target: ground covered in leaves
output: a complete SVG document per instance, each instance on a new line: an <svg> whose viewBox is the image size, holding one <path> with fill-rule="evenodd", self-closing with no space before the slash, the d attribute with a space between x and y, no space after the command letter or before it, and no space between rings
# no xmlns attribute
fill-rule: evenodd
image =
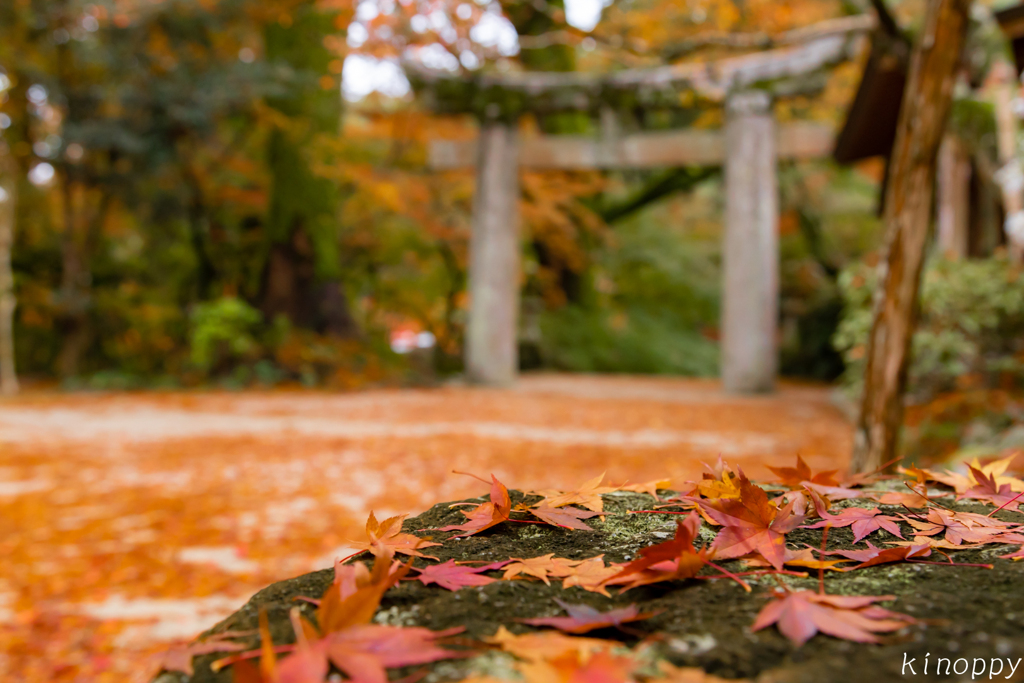
<svg viewBox="0 0 1024 683"><path fill-rule="evenodd" d="M655 676L658 661L698 669L672 680L699 682L716 678L818 683L828 680L878 682L909 676L903 661L915 660L913 680L960 680L956 675L934 675L937 658L1015 661L1024 654L1024 563L998 557L1016 551L1021 544L1006 542L947 553L935 547L927 559L938 564L894 563L843 572L828 571L823 583L828 594L846 596L897 596L883 606L908 616L907 626L879 636L880 644L857 643L818 634L799 646L773 627L751 631L756 618L781 585L792 591L819 589L818 569L787 565L788 569L806 572L808 576L780 575L743 576L753 591L747 592L733 580L675 580L621 591L609 585L608 596L578 587L564 588L556 578L546 583L525 575L453 591L407 578L386 592L373 621L379 624L426 627L434 632L463 626L465 639L477 642L472 657L433 663L423 681L452 681L475 677L514 681L515 659L506 652L479 648L503 628L516 635L539 631L518 620L565 615L557 600L605 611L634 605L653 616L623 626L591 630L586 636L615 640L641 655L647 669L637 680ZM505 521L466 538L437 528L466 523L465 507L439 503L420 516L405 521L403 530L444 543L418 550L441 561L489 563L548 555L577 561L601 555L608 564L635 561L642 549L664 542L675 534L678 516L630 513L654 508L671 493L661 489L659 499L641 492L617 491L603 494L605 517L587 519L592 531ZM315 621L317 610L297 597L320 597L332 584L335 570L324 570L272 585L206 635L227 632L250 632L238 641L245 648L257 647L258 614L264 610L269 618L269 633L276 645L295 642L289 612L299 605L304 615ZM913 539L915 530L899 513L917 521L925 511L858 498L834 502L830 514L838 515L847 507L878 508L893 518L905 539ZM210 663L226 655L222 652L196 656L194 676L165 672L158 683L229 683L233 666L212 673ZM785 534L791 552L822 547L823 529L800 528ZM829 528L825 547L831 551L867 547L847 528ZM996 508L973 501L954 502L948 491L931 489L936 502L958 512L990 513ZM889 480L872 486L909 500L902 480ZM880 548L901 540L885 530L875 530L866 538ZM1012 504L992 516L1012 526L1024 522ZM511 505L534 504L541 498L511 491ZM702 523L697 545L714 539L715 527ZM423 672L424 666L394 669L391 679ZM719 563L734 573L748 569L739 559ZM914 538L942 546L942 533ZM438 563L417 557L414 566L421 568ZM993 679L1004 680L1011 673L1008 665ZM504 567L485 574L501 580ZM931 671L923 673L924 658L931 657ZM461 501L476 506L488 499L480 498ZM719 574L705 566L700 575ZM1023 666L1011 680L1024 678Z"/></svg>
<svg viewBox="0 0 1024 683"><path fill-rule="evenodd" d="M852 437L848 424L829 401L829 389L784 384L774 396L744 398L724 395L713 381L658 378L528 375L510 390L489 390L458 387L342 393L317 391L117 393L28 393L0 402L0 680L30 683L142 683L153 677L161 653L176 642L186 642L241 607L258 590L278 580L331 566L333 558L352 554L370 509L383 518L480 493L480 483L451 473L453 469L490 473L522 489L563 487L604 471L612 484L666 477L678 482L700 475L702 461L713 461L720 453L758 480L770 474L764 465L788 463L800 452L814 468L844 468Z"/></svg>

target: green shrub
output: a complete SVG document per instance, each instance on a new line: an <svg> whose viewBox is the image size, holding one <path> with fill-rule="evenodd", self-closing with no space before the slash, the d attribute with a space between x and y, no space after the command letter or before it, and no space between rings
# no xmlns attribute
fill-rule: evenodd
<svg viewBox="0 0 1024 683"><path fill-rule="evenodd" d="M237 297L223 297L213 301L197 304L191 313L190 348L190 359L192 364L204 373L210 373L236 361L252 359L261 349L254 335L255 330L263 321L261 313Z"/></svg>
<svg viewBox="0 0 1024 683"><path fill-rule="evenodd" d="M698 228L698 223L674 219L664 206L617 223L607 243L594 251L590 277L594 284L583 302L549 310L539 314L539 346L542 365L568 371L673 374L696 376L715 375L718 367L718 344L703 333L717 328L720 272L719 259L720 240L716 231Z"/></svg>
<svg viewBox="0 0 1024 683"><path fill-rule="evenodd" d="M1024 344L1024 277L1003 255L987 259L967 260L933 259L927 264L922 283L918 326L913 339L908 389L912 396L920 398L954 387L958 378L971 374L992 378L1001 373L1020 375L1024 367L1021 356ZM854 393L859 393L864 370L866 345L872 318L872 298L878 279L877 269L860 263L845 270L839 278L845 305L843 318L833 342L846 361L845 383Z"/></svg>
<svg viewBox="0 0 1024 683"><path fill-rule="evenodd" d="M694 376L710 376L716 374L718 365L718 350L715 342L705 338L688 326L663 315L656 315L640 310L613 312L568 306L558 311L546 313L541 317L542 351L547 365L560 369L583 372L609 372L675 374Z"/></svg>

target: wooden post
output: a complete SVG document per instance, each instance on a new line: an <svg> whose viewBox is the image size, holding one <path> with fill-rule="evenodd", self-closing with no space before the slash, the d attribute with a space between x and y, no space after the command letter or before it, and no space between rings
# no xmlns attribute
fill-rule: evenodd
<svg viewBox="0 0 1024 683"><path fill-rule="evenodd" d="M891 158L890 175L885 205L886 256L881 265L880 285L876 291L872 327L868 338L863 394L856 429L851 469L856 472L870 471L895 458L903 414L903 400L916 317L921 274L929 234L936 160L951 106L953 90L968 27L970 0L930 0L922 29L911 62Z"/></svg>
<svg viewBox="0 0 1024 683"><path fill-rule="evenodd" d="M13 330L13 319L16 303L11 265L11 256L16 216L17 197L18 167L5 144L0 141L0 393L11 395L17 393L19 389L15 366Z"/></svg>
<svg viewBox="0 0 1024 683"><path fill-rule="evenodd" d="M515 380L518 368L517 341L520 279L518 137L515 125L497 121L488 121L481 125L479 141L469 268L470 310L466 336L465 359L467 378L474 383L499 386L510 384Z"/></svg>
<svg viewBox="0 0 1024 683"><path fill-rule="evenodd" d="M777 369L777 329L779 286L778 222L778 193L775 127L769 94L759 91L748 91L732 94L727 103L725 178L726 206L724 248L724 284L722 321L721 372L724 387L727 391L741 393L767 392L773 390Z"/></svg>
<svg viewBox="0 0 1024 683"><path fill-rule="evenodd" d="M944 137L939 151L936 188L937 240L939 251L949 257L956 259L966 257L968 253L969 235L969 204L971 168L969 153L964 142L954 134L948 133Z"/></svg>

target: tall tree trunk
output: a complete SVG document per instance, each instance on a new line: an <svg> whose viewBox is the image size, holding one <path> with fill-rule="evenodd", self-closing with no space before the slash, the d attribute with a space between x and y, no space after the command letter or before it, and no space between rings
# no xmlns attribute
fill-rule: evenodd
<svg viewBox="0 0 1024 683"><path fill-rule="evenodd" d="M81 237L77 228L74 185L69 169L65 166L59 171L63 192L63 233L61 241L61 281L59 291L60 311L57 317L57 324L62 343L57 362L57 370L61 378L75 377L79 372L81 357L88 345L89 335L87 316L90 282Z"/></svg>
<svg viewBox="0 0 1024 683"><path fill-rule="evenodd" d="M16 302L11 264L11 254L14 238L17 202L18 166L5 145L0 142L0 394L11 395L17 393L19 388L15 367L13 321Z"/></svg>
<svg viewBox="0 0 1024 683"><path fill-rule="evenodd" d="M913 333L916 321L921 272L929 233L937 153L945 130L969 20L970 0L931 0L911 63L909 78L901 108L885 205L886 251L879 288L876 292L873 321L868 343L863 396L856 431L851 470L859 472L869 471L894 458L903 415L903 402Z"/></svg>
<svg viewBox="0 0 1024 683"><path fill-rule="evenodd" d="M323 45L323 36L336 35L335 14L308 4L292 14L293 23L286 27L278 23L268 27L264 35L267 60L284 64L309 76L318 75L322 81L286 98L272 98L268 104L301 124L273 130L268 138L267 156L271 178L270 204L266 224L269 242L259 306L268 320L282 313L295 325L342 338L356 338L360 335L343 286L342 267L337 237L341 200L340 189L336 184L316 175L306 151L315 145L315 135L337 133L341 124L344 107L339 86L328 65L337 57Z"/></svg>

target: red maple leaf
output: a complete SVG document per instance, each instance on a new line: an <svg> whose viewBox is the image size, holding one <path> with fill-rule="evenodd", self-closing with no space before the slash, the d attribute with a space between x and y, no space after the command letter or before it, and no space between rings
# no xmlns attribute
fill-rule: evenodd
<svg viewBox="0 0 1024 683"><path fill-rule="evenodd" d="M530 513L550 525L573 529L592 531L593 529L585 524L580 520L602 515L602 513L594 511L583 510L573 507L563 507L559 508L547 507L536 507L528 509Z"/></svg>
<svg viewBox="0 0 1024 683"><path fill-rule="evenodd" d="M931 553L931 548L927 543L906 545L888 548L879 548L866 541L868 548L859 550L850 550L816 551L822 554L840 556L858 562L856 566L844 568L840 571L851 571L877 565L928 557Z"/></svg>
<svg viewBox="0 0 1024 683"><path fill-rule="evenodd" d="M384 592L408 571L409 565L399 565L399 571L390 571L392 550L385 547L383 556L377 558L371 572L351 573L328 588L320 602L317 617L319 628L302 618L297 607L291 610L290 616L296 637L296 646L282 646L294 653L277 664L276 653L283 648L274 648L265 611L260 612L261 649L212 663L211 667L215 672L230 664L238 664L235 670L236 680L252 683L322 683L327 675L329 662L359 683L388 683L386 668L421 664L465 655L439 647L437 640L463 631L462 627L436 632L417 627L383 626L369 623ZM254 655L260 655L260 667L258 672L244 661ZM349 579L355 582L354 591L346 594L346 590L352 590Z"/></svg>
<svg viewBox="0 0 1024 683"><path fill-rule="evenodd" d="M1009 483L998 484L995 475L991 475L970 465L970 470L974 478L979 483L962 493L960 497L984 501L1001 508L1017 512L1021 494L1013 491Z"/></svg>
<svg viewBox="0 0 1024 683"><path fill-rule="evenodd" d="M710 521L723 527L710 548L718 558L729 559L755 552L760 553L777 571L782 569L785 556L785 534L797 527L804 521L804 515L793 511L794 505L792 501L781 510L768 500L766 492L741 475L739 481L740 499L720 499L716 501L699 501L699 510Z"/></svg>
<svg viewBox="0 0 1024 683"><path fill-rule="evenodd" d="M656 565L666 562L677 562L676 568L682 573L688 573L692 577L707 561L707 555L703 548L699 552L693 545L698 533L701 522L698 513L692 512L682 521L678 521L674 538L668 541L640 549L638 558L622 567L622 571L614 576L614 582L619 584L621 579L641 573ZM680 576L677 578L690 578L687 576Z"/></svg>
<svg viewBox="0 0 1024 683"><path fill-rule="evenodd" d="M463 525L451 525L438 529L442 531L463 531L467 532L455 537L463 537L475 534L508 520L511 510L511 502L507 488L492 475L492 483L489 501L476 506L471 510L461 512L470 520Z"/></svg>
<svg viewBox="0 0 1024 683"><path fill-rule="evenodd" d="M699 515L695 512L691 512L684 521L678 522L675 537L669 541L639 550L639 558L622 567L622 571L606 579L605 585L624 585L623 591L640 586L667 581L694 578L705 565L715 568L726 577L732 578L749 591L749 586L710 561L711 555L705 547L695 548L694 544L701 522Z"/></svg>
<svg viewBox="0 0 1024 683"><path fill-rule="evenodd" d="M796 467L768 467L779 479L779 483L794 488L801 486L805 482L809 482L834 487L840 485L834 476L839 470L824 471L814 474L801 456L797 454L797 462Z"/></svg>
<svg viewBox="0 0 1024 683"><path fill-rule="evenodd" d="M1024 559L1024 544L1023 544L1015 551L998 557L1003 558L1016 560L1020 560ZM1024 539L1012 541L1010 542L1019 542L1024 543Z"/></svg>
<svg viewBox="0 0 1024 683"><path fill-rule="evenodd" d="M832 515L827 512L819 510L822 520L814 524L805 526L802 528L814 529L829 526L835 528L851 526L854 534L854 543L858 543L866 536L880 529L887 531L902 539L901 530L897 524L898 518L882 514L882 510L875 508L868 509L864 508L851 507L843 510L837 515Z"/></svg>
<svg viewBox="0 0 1024 683"><path fill-rule="evenodd" d="M618 627L625 623L643 620L655 616L658 612L640 613L635 603L623 608L614 609L607 612L602 612L586 605L574 605L566 603L556 598L555 602L564 609L569 616L565 617L550 617L526 619L516 619L522 623L535 626L551 626L567 633L580 634L601 628L613 626Z"/></svg>
<svg viewBox="0 0 1024 683"><path fill-rule="evenodd" d="M875 606L875 602L893 600L896 596L845 596L820 594L808 590L786 591L776 589L773 595L774 600L764 607L758 615L752 627L756 631L775 624L788 639L799 646L820 632L842 639L865 643L877 643L880 639L874 634L895 631L915 622L913 618Z"/></svg>
<svg viewBox="0 0 1024 683"><path fill-rule="evenodd" d="M434 632L422 627L405 627L365 624L331 634L324 640L327 657L335 666L351 678L362 683L388 683L386 668L418 665L446 659L463 657L468 654L453 651L438 646L437 640L463 632L463 627Z"/></svg>
<svg viewBox="0 0 1024 683"><path fill-rule="evenodd" d="M451 591L455 591L467 586L482 586L498 580L481 574L484 572L494 570L503 567L511 562L511 560L504 561L477 567L457 565L454 560L449 560L443 563L429 566L422 569L416 579L424 585L436 584Z"/></svg>
<svg viewBox="0 0 1024 683"><path fill-rule="evenodd" d="M944 535L945 541L958 546L965 542L969 544L981 544L993 542L995 538L1009 530L1011 525L1000 520L975 513L958 512L934 508L929 510L926 518L900 516L916 529L915 533L920 536Z"/></svg>
<svg viewBox="0 0 1024 683"><path fill-rule="evenodd" d="M810 482L803 482L803 487L808 490L826 497L831 501L835 501L847 499L863 498L868 497L868 492L859 489L855 489L839 486L831 486Z"/></svg>
<svg viewBox="0 0 1024 683"><path fill-rule="evenodd" d="M183 646L173 647L164 653L161 664L161 670L184 673L189 676L193 676L192 657L219 652L226 652L241 651L247 649L243 644L231 641L230 639L252 635L253 631L247 632L226 631L211 636L204 640Z"/></svg>

